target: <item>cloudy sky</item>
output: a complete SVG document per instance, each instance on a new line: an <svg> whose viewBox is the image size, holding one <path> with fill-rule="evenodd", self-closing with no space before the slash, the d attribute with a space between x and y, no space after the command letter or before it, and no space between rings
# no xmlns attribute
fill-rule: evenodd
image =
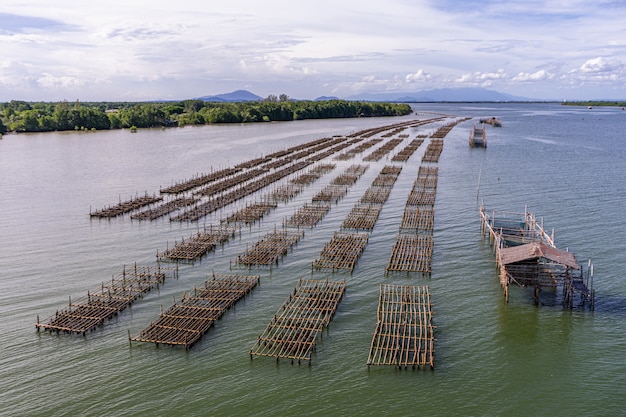
<svg viewBox="0 0 626 417"><path fill-rule="evenodd" d="M376 0L320 0L307 2L294 0L230 0L214 1L110 0L97 2L69 0L2 0L0 7L0 100L58 101L182 99L246 89L260 96L284 94L301 100L325 96L349 97L364 92L410 92L439 88L482 87L513 95L543 99L626 98L626 1L620 0Z"/></svg>

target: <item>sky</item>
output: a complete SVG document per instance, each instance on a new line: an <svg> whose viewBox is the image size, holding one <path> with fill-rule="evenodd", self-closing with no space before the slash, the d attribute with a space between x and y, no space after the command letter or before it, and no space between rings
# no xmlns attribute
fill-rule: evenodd
<svg viewBox="0 0 626 417"><path fill-rule="evenodd" d="M480 87L520 97L553 100L626 99L626 1L620 0L383 0L319 0L306 2L294 0L180 0L110 0L98 2L67 0L2 0L0 7L0 103L12 100L39 101L115 101L180 100L244 89L262 97L284 94L296 99L312 99L322 96L349 98L365 93L403 93L443 88Z"/></svg>

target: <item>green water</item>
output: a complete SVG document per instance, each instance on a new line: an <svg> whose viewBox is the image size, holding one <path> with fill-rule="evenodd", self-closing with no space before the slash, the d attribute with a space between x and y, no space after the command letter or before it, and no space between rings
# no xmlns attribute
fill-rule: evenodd
<svg viewBox="0 0 626 417"><path fill-rule="evenodd" d="M500 117L503 128L487 130L489 149L470 149L467 144L471 121L458 125L446 137L439 169L431 279L384 274L407 197L419 167L424 144L404 166L353 274L339 273L332 277L347 280L347 290L331 324L319 340L310 365L250 356L248 352L300 278L326 276L311 273L311 263L388 160L368 163L371 167L350 190L274 269L251 270L262 277L259 287L227 313L189 350L128 341L128 333L137 334L185 292L202 283L211 272L229 272L229 261L295 211L340 172L367 154L342 163L289 203L281 205L269 215L199 263L181 266L179 279L167 282L99 329L84 336L37 332L34 323L65 307L69 296L78 298L131 263L154 264L156 251L191 233L198 224L130 221L128 217L106 221L89 220L88 212L137 193L152 192L200 172L223 167L307 141L395 122L399 119L367 119L190 128L159 131L7 135L0 142L0 336L0 415L373 415L622 415L626 404L623 393L626 387L626 288L621 267L626 263L626 232L623 217L626 165L625 114L617 109L565 109L557 105L419 105L415 109L472 117ZM534 306L530 292L513 290L508 304L503 299L492 252L481 236L477 196L480 175L480 200L493 209L523 211L526 205L556 231L556 246L570 248L583 263L590 257L595 265L596 311L562 309L559 305ZM379 283L429 285L436 327L435 369L410 370L365 366L376 319ZM432 125L409 131L409 135L434 132ZM204 220L210 225L237 205Z"/></svg>

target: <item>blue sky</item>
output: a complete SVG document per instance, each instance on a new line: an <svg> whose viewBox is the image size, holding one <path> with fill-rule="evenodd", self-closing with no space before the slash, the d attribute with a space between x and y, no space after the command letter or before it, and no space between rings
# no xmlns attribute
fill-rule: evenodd
<svg viewBox="0 0 626 417"><path fill-rule="evenodd" d="M95 2L60 0L4 0L0 5L0 101L18 100L39 101L68 101L182 99L246 89L261 96L284 94L294 98L311 99L320 96L350 97L362 93L410 92L437 88L482 87L518 96L560 100L609 98L626 99L626 1L604 0L509 1L401 0L353 0L304 2L277 0L184 1L138 0Z"/></svg>

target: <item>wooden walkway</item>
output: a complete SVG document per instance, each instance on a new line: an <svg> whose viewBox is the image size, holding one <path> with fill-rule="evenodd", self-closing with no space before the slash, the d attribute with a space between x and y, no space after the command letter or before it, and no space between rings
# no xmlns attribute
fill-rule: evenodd
<svg viewBox="0 0 626 417"><path fill-rule="evenodd" d="M310 362L311 356L314 351L318 335L330 322L344 294L346 286L345 280L341 282L332 282L327 280L301 280L290 296L283 304L250 351L250 356L263 356L288 359L300 361L305 360Z"/></svg>
<svg viewBox="0 0 626 417"><path fill-rule="evenodd" d="M124 267L122 273L112 278L110 282L102 283L101 287L95 291L88 292L86 296L73 302L70 298L69 306L64 310L58 311L44 322L40 322L38 316L36 325L37 329L42 329L50 331L84 334L103 324L105 320L111 318L123 310L147 292L161 284L168 278L178 277L178 269L149 266L135 266L128 268Z"/></svg>
<svg viewBox="0 0 626 417"><path fill-rule="evenodd" d="M258 284L260 276L244 276L233 274L214 274L213 278L205 282L203 287L194 289L192 293L186 294L177 302L166 311L160 314L157 320L149 325L136 336L129 338L133 341L182 346L188 349L203 336L206 332L227 310L248 293Z"/></svg>
<svg viewBox="0 0 626 417"><path fill-rule="evenodd" d="M434 327L431 323L432 317L430 294L427 286L401 286L386 284L380 284L380 291L376 327L373 337L367 362L368 368L372 365L387 365L412 368L429 366L434 369Z"/></svg>

